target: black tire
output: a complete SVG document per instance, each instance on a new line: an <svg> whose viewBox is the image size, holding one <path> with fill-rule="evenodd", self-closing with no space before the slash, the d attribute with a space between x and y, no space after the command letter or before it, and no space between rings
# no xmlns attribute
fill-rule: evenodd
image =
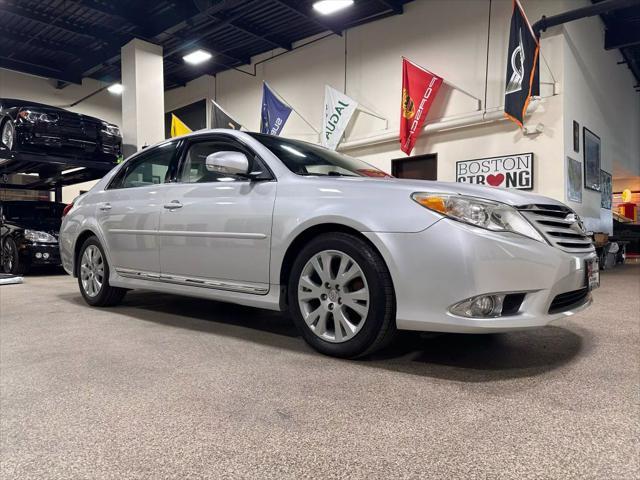
<svg viewBox="0 0 640 480"><path fill-rule="evenodd" d="M16 275L22 275L28 272L28 267L23 263L20 260L16 243L12 238L7 238L4 242L2 254L2 269L4 273Z"/></svg>
<svg viewBox="0 0 640 480"><path fill-rule="evenodd" d="M319 235L302 248L292 267L288 283L288 301L290 314L306 342L319 352L340 358L354 358L366 356L386 346L392 339L396 331L395 320L395 296L391 276L380 254L367 242L356 236L340 232ZM326 251L331 251L338 254L342 253L354 260L364 276L369 291L368 310L362 325L353 337L341 343L328 341L315 334L305 321L298 301L299 283L303 271L312 257ZM334 333L337 325L333 316L329 316L326 322L333 325Z"/></svg>
<svg viewBox="0 0 640 480"><path fill-rule="evenodd" d="M0 144L2 145L10 150L14 150L16 145L16 138L14 122L8 117L5 121L0 124ZM6 144L3 140L5 127L7 128L11 128L12 132L12 140L10 146Z"/></svg>
<svg viewBox="0 0 640 480"><path fill-rule="evenodd" d="M101 307L107 307L114 306L120 303L128 290L121 288L109 285L109 267L107 259L103 249L96 236L92 236L85 240L80 250L76 259L77 265L78 283L81 294L87 303L92 306ZM103 279L100 287L94 295L87 292L83 284L82 261L85 251L90 247L94 247L98 249L102 258L103 272Z"/></svg>

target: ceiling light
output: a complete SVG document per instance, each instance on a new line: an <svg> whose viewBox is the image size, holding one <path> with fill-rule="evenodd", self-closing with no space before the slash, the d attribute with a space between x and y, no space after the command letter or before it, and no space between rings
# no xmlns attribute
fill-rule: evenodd
<svg viewBox="0 0 640 480"><path fill-rule="evenodd" d="M123 90L123 88L122 84L118 83L117 83L110 85L107 89L110 93L115 94L122 94Z"/></svg>
<svg viewBox="0 0 640 480"><path fill-rule="evenodd" d="M329 15L348 7L352 6L354 2L353 0L320 0L322 1L317 1L313 4L313 8L318 12L323 15Z"/></svg>
<svg viewBox="0 0 640 480"><path fill-rule="evenodd" d="M204 62L210 59L212 56L210 53L202 50L197 50L183 56L183 60L189 64L196 65Z"/></svg>

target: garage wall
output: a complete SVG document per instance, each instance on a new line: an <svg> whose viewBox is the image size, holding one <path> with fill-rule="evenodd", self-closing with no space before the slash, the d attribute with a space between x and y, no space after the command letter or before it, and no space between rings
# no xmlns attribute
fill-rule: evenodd
<svg viewBox="0 0 640 480"><path fill-rule="evenodd" d="M325 83L344 90L363 106L387 118L388 123L359 112L348 131L343 148L390 173L391 159L404 157L397 140L401 86L401 59L403 55L431 70L482 101L488 111L496 111L502 107L509 23L512 7L512 0L419 0L406 5L404 14L361 26L346 32L344 37L331 36L257 65L254 78L232 70L217 75L216 88L218 102L249 129L258 129L261 97L261 82L265 80L319 130L321 124ZM514 153L535 152L535 173L534 190L559 198L564 198L562 151L562 95L553 96L552 78L562 81L562 29L551 29L544 35L543 46L545 59L541 72L543 102L531 119L531 123L544 122L545 132L537 137L525 137L515 125L509 122L500 122L423 135L416 146L413 154L438 153L438 175L440 180L454 180L455 161ZM478 100L446 85L441 91L427 119L427 123L478 113ZM543 14L549 15L566 10L566 2L539 0L522 1L533 22ZM283 135L317 142L318 136L294 113L284 128ZM348 148L355 141L387 135L392 139L374 145ZM485 104L485 74L488 78ZM487 59L487 41L490 49Z"/></svg>
<svg viewBox="0 0 640 480"><path fill-rule="evenodd" d="M564 157L570 156L584 163L583 127L586 127L601 138L601 168L615 177L628 177L640 175L640 96L632 88L637 82L626 65L616 65L623 58L618 50L604 51L604 32L599 18L590 18L568 24L564 26L564 132ZM601 193L583 188L583 199L581 204L567 202L583 217L588 228L597 231L612 233L612 211L600 208ZM575 119L580 125L580 153L574 153L572 123Z"/></svg>

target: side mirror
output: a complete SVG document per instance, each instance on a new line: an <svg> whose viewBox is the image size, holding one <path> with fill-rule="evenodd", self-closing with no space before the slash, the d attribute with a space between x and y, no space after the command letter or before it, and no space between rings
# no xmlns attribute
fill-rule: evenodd
<svg viewBox="0 0 640 480"><path fill-rule="evenodd" d="M220 151L211 154L206 157L205 166L207 171L220 173L230 175L247 175L249 172L249 161L246 155L240 152L224 151Z"/></svg>

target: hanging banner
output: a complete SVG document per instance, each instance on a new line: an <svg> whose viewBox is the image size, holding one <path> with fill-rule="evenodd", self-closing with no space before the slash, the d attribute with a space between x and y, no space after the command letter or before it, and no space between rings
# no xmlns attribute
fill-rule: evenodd
<svg viewBox="0 0 640 480"><path fill-rule="evenodd" d="M281 101L268 86L266 82L263 82L263 94L261 116L261 133L279 136L288 118L293 109Z"/></svg>
<svg viewBox="0 0 640 480"><path fill-rule="evenodd" d="M529 190L533 188L534 177L533 172L533 153L524 153L505 156L463 161L456 162L456 182L506 188Z"/></svg>
<svg viewBox="0 0 640 480"><path fill-rule="evenodd" d="M325 84L325 99L324 118L321 135L321 143L324 147L335 150L341 140L350 120L357 109L358 103L343 93Z"/></svg>
<svg viewBox="0 0 640 480"><path fill-rule="evenodd" d="M402 95L400 127L400 136L401 150L410 156L421 130L428 112L443 81L442 78L403 58L402 85Z"/></svg>
<svg viewBox="0 0 640 480"><path fill-rule="evenodd" d="M538 68L539 43L518 0L513 0L513 11L511 21L507 63L505 98L505 116L522 127L525 115L531 96L539 93L539 79Z"/></svg>
<svg viewBox="0 0 640 480"><path fill-rule="evenodd" d="M212 107L211 128L220 128L240 130L243 129L241 125L230 117L215 101L211 100L213 104Z"/></svg>

